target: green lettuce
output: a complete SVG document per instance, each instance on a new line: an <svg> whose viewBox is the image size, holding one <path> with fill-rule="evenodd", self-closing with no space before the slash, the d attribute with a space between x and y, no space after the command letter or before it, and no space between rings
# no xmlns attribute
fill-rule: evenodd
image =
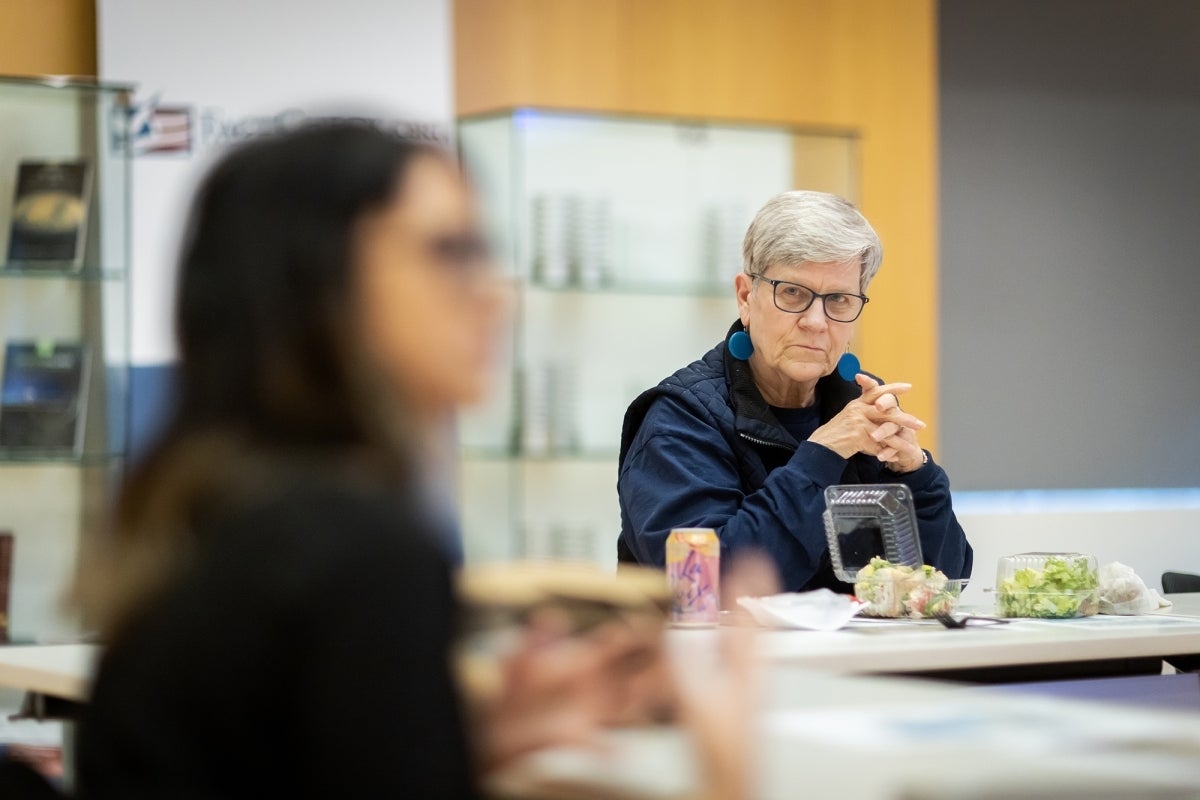
<svg viewBox="0 0 1200 800"><path fill-rule="evenodd" d="M1057 557L1048 557L1041 569L1024 568L1002 581L998 589L998 599L1001 615L1012 617L1067 618L1093 614L1096 609L1097 572L1091 568L1087 558L1068 559Z"/></svg>

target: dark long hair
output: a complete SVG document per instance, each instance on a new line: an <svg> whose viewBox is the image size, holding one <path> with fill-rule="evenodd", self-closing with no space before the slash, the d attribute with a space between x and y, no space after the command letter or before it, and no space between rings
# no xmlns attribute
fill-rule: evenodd
<svg viewBox="0 0 1200 800"><path fill-rule="evenodd" d="M372 382L372 370L361 362L361 348L354 340L356 242L362 221L395 199L408 165L417 155L441 152L361 122L324 122L254 140L227 153L208 174L196 194L183 240L178 279L176 326L180 357L177 407L163 437L122 484L111 536L85 552L76 593L87 618L109 632L185 563L199 519L247 494L258 491L284 468L307 464L355 463L357 470L400 477L405 463L402 435L392 423L401 417Z"/></svg>

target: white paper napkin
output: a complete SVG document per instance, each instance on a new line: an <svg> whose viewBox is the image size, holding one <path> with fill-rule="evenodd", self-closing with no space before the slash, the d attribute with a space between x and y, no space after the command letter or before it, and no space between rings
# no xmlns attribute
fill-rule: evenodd
<svg viewBox="0 0 1200 800"><path fill-rule="evenodd" d="M740 597L736 602L750 613L758 624L769 627L798 628L820 631L832 631L843 627L865 604L852 597L836 593L828 589L820 589L802 593L785 593L762 597Z"/></svg>

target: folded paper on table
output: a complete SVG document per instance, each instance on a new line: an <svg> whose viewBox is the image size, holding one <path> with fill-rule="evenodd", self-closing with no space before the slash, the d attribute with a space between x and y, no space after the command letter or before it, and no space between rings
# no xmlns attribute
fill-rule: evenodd
<svg viewBox="0 0 1200 800"><path fill-rule="evenodd" d="M747 610L758 624L769 627L800 628L818 631L832 631L844 627L865 604L852 597L836 593L828 589L819 589L814 591L799 593L785 593L762 597L739 597L737 603Z"/></svg>

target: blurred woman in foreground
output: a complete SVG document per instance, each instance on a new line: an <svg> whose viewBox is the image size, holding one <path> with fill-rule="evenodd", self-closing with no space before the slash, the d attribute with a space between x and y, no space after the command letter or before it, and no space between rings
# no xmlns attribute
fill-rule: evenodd
<svg viewBox="0 0 1200 800"><path fill-rule="evenodd" d="M195 201L182 252L177 312L181 386L177 413L158 446L129 477L120 496L114 537L80 577L80 598L101 627L106 649L78 740L78 783L87 797L370 797L455 797L472 795L480 775L536 748L590 737L611 698L606 670L642 642L635 631L617 628L582 640L536 634L510 660L504 692L468 724L449 663L456 614L442 520L425 491L426 441L456 407L483 394L503 300L481 235L470 191L447 155L364 124L318 124L244 145L224 158L206 178Z"/></svg>

